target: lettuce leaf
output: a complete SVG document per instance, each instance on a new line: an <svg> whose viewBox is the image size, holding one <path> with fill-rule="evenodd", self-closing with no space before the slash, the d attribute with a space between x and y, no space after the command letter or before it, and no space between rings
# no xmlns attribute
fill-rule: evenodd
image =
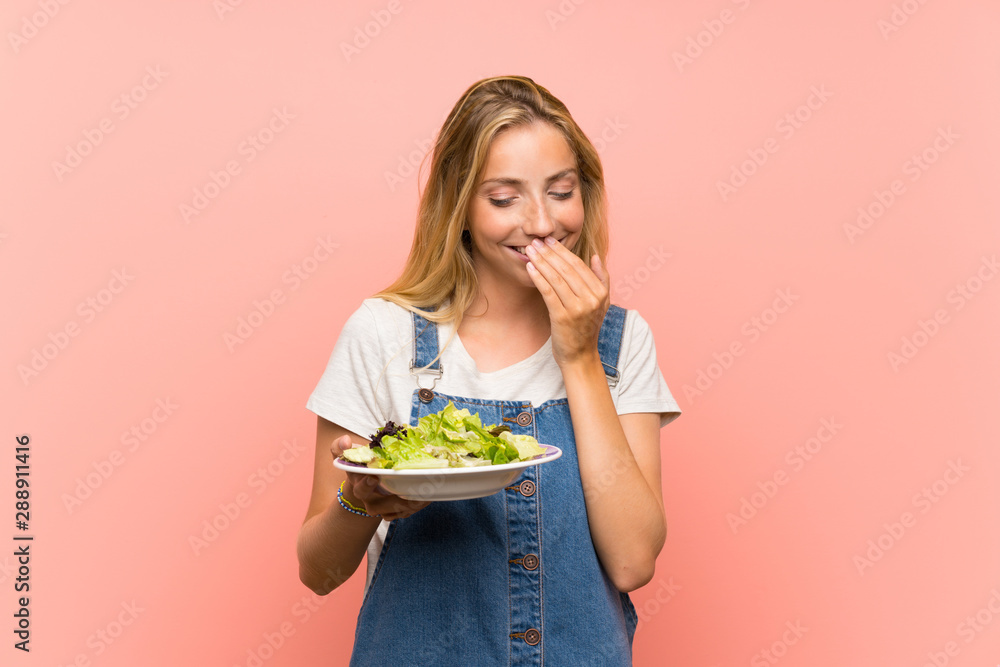
<svg viewBox="0 0 1000 667"><path fill-rule="evenodd" d="M513 435L505 425L483 425L478 413L472 413L467 409L457 409L451 401L441 411L421 418L416 426L397 426L391 422L381 429L368 446L351 448L343 453L344 459L374 468L411 469L496 465L533 458L546 452L533 437L526 435Z"/></svg>

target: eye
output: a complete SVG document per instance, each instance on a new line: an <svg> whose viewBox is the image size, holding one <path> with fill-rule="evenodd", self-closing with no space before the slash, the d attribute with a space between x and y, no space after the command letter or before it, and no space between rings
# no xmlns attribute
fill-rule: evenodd
<svg viewBox="0 0 1000 667"><path fill-rule="evenodd" d="M557 199L564 200L569 199L574 195L575 190L571 190L567 192L551 192L550 194Z"/></svg>
<svg viewBox="0 0 1000 667"><path fill-rule="evenodd" d="M514 199L513 196L509 198L500 199L488 198L492 205L499 207L504 207L508 206L513 203Z"/></svg>

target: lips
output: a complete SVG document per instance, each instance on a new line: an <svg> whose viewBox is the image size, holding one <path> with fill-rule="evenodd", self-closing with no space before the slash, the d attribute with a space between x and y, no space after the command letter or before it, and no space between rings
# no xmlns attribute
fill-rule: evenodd
<svg viewBox="0 0 1000 667"><path fill-rule="evenodd" d="M505 246L509 249L515 253L521 260L526 262L530 260L530 259L524 251L525 247L523 246Z"/></svg>

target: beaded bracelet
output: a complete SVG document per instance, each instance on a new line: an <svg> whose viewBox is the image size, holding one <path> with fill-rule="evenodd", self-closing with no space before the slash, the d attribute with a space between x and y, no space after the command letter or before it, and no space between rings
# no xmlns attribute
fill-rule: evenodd
<svg viewBox="0 0 1000 667"><path fill-rule="evenodd" d="M376 517L380 515L371 515L363 509L355 507L343 497L343 488L346 480L341 482L340 486L338 488L337 499L342 508L353 514L365 517Z"/></svg>

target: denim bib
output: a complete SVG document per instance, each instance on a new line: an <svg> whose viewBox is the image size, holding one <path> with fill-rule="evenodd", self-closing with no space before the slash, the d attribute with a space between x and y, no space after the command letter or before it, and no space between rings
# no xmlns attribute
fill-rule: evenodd
<svg viewBox="0 0 1000 667"><path fill-rule="evenodd" d="M590 534L567 398L548 401L534 408L528 401L508 401L445 395L426 388L413 391L410 423L444 408L449 401L480 415L483 423L507 424L515 434L526 434L561 448L564 454L555 461L527 468L513 484L491 496L469 500L434 502L410 517L391 522L358 617L351 666L453 666L533 665L602 666L631 665L631 647L638 617L628 595L616 590L600 565ZM617 367L626 310L611 305L601 327L598 350L610 385L619 380ZM414 313L414 346L411 371L442 376L440 360L430 363L438 353L437 325Z"/></svg>

